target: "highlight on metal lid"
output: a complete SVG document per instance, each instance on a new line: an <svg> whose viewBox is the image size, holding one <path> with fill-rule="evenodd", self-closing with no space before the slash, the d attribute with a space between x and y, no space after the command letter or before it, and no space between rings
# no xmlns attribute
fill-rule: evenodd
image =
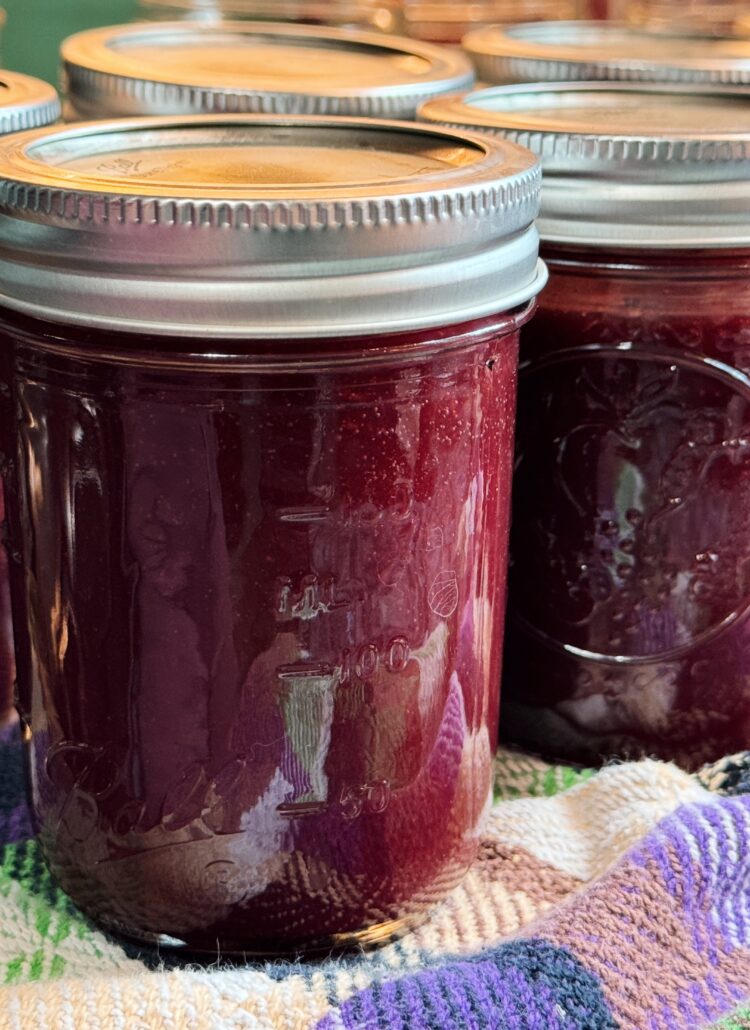
<svg viewBox="0 0 750 1030"><path fill-rule="evenodd" d="M213 116L96 122L20 134L0 144L0 300L11 308L58 320L156 333L263 337L362 334L457 323L524 304L540 290L545 280L534 220L539 208L540 168L536 157L519 146L486 136L412 123L349 119Z"/></svg>
<svg viewBox="0 0 750 1030"><path fill-rule="evenodd" d="M197 23L185 22L147 23L90 30L68 38L62 45L63 72L70 104L82 117L247 112L368 116L413 117L419 103L432 96L469 87L473 81L472 64L462 53L405 38L376 33L261 22Z"/></svg>
<svg viewBox="0 0 750 1030"><path fill-rule="evenodd" d="M0 70L0 135L48 125L56 121L60 116L60 102L54 87L39 79L15 72Z"/></svg>
<svg viewBox="0 0 750 1030"><path fill-rule="evenodd" d="M573 21L553 23L527 23L510 26L494 26L469 32L464 38L463 47L474 62L479 78L487 82L497 83L611 80L618 81L750 85L750 42L739 39L703 39L688 35L665 35L650 33L617 23Z"/></svg>
<svg viewBox="0 0 750 1030"><path fill-rule="evenodd" d="M643 247L750 246L750 105L747 94L719 87L699 90L683 86L594 82L590 83L524 84L501 86L428 102L418 113L424 121L489 132L529 148L540 156L545 173L539 231L543 239L592 244L616 244Z"/></svg>
<svg viewBox="0 0 750 1030"><path fill-rule="evenodd" d="M382 32L397 33L403 30L402 4L397 0L139 0L138 14L144 19L166 20L189 19L209 21L244 20L286 22L324 26L363 28Z"/></svg>

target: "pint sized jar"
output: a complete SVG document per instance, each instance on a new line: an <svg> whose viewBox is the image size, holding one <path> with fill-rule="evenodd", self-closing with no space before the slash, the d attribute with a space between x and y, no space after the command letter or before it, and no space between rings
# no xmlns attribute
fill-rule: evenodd
<svg viewBox="0 0 750 1030"><path fill-rule="evenodd" d="M463 53L395 36L297 25L245 22L210 24L180 22L118 26L81 32L62 44L63 77L71 114L81 118L212 113L266 113L413 117L420 102L433 96L470 87L474 78L471 64Z"/></svg>
<svg viewBox="0 0 750 1030"><path fill-rule="evenodd" d="M215 117L94 123L24 135L0 151L0 342L5 430L16 440L6 462L21 711L27 735L33 809L45 855L58 881L86 914L128 937L207 951L271 952L378 941L408 925L457 884L475 855L490 797L498 708L518 334L546 277L537 255L538 164L528 150L486 137L386 121Z"/></svg>
<svg viewBox="0 0 750 1030"><path fill-rule="evenodd" d="M350 28L361 28L394 33L402 29L402 5L400 0L139 0L138 15L144 19L165 20L188 19L204 21L241 20L284 22Z"/></svg>
<svg viewBox="0 0 750 1030"><path fill-rule="evenodd" d="M691 94L657 87L582 84L570 86L496 88L428 109L433 118L487 128L514 141L525 141L543 154L545 180L540 231L551 276L538 316L523 338L502 722L503 737L559 759L588 762L607 757L653 755L693 767L750 745L750 158L750 110L744 97Z"/></svg>
<svg viewBox="0 0 750 1030"><path fill-rule="evenodd" d="M563 23L532 23L509 26L493 26L469 32L463 40L464 49L474 63L479 78L487 83L558 82L587 80L630 81L709 85L750 85L750 42L739 39L699 39L689 35L658 35L621 24L596 21Z"/></svg>
<svg viewBox="0 0 750 1030"><path fill-rule="evenodd" d="M15 72L0 70L0 136L25 129L48 125L60 117L60 103L55 89L43 81ZM13 716L14 664L10 602L8 586L7 555L5 548L0 546L0 727ZM4 507L2 491L0 489L0 522L4 522ZM0 11L0 28L4 20L4 12Z"/></svg>

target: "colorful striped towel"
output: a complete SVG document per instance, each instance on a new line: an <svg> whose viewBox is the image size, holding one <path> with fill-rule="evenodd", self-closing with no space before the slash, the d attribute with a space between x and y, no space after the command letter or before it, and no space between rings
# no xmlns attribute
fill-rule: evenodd
<svg viewBox="0 0 750 1030"><path fill-rule="evenodd" d="M16 731L6 731L0 742L0 1026L22 1030L142 1030L163 1027L194 1030L491 1030L688 1030L707 1027L750 1028L750 947L750 756L736 756L693 778L671 766L653 762L612 766L596 773L549 766L525 756L503 751L497 758L497 797L478 862L462 886L416 932L375 952L306 963L190 966L173 957L127 949L91 926L51 882L33 838L22 791L20 747Z"/></svg>

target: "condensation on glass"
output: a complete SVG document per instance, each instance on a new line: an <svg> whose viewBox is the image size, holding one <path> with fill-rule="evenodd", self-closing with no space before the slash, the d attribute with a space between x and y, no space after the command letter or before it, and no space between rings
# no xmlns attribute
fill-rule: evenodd
<svg viewBox="0 0 750 1030"><path fill-rule="evenodd" d="M746 748L750 740L750 401L750 148L750 114L745 97L591 83L572 87L501 87L452 102L429 104L424 116L486 128L512 140L528 142L544 154L545 178L540 233L551 276L538 315L523 337L502 728L505 738L560 759L589 762L612 756L657 756L693 767Z"/></svg>
<svg viewBox="0 0 750 1030"><path fill-rule="evenodd" d="M480 80L487 83L508 84L523 82L629 81L700 85L750 85L750 41L738 39L700 39L689 33L662 35L619 23L603 21L572 21L555 23L538 22L508 26L498 25L474 30L465 36L462 46L474 63Z"/></svg>
<svg viewBox="0 0 750 1030"><path fill-rule="evenodd" d="M52 86L40 80L15 72L0 70L0 136L38 126L54 123L60 117L60 105L56 91ZM13 700L15 671L14 664L9 591L8 589L7 555L5 547L0 547L0 726L13 716ZM4 506L2 492L0 490L0 522L4 521ZM5 22L5 12L0 8L0 32Z"/></svg>
<svg viewBox="0 0 750 1030"><path fill-rule="evenodd" d="M4 431L16 442L5 463L21 710L26 735L32 804L41 845L57 881L88 915L125 936L203 951L280 952L379 941L408 926L458 882L474 857L489 806L496 735L519 330L545 280L534 225L541 173L533 155L512 143L405 123L213 117L115 122L36 133L0 153L0 268L5 294L0 314L1 404Z"/></svg>
<svg viewBox="0 0 750 1030"><path fill-rule="evenodd" d="M459 51L382 33L275 23L245 22L196 24L189 22L128 25L86 31L65 39L61 50L64 87L72 116L87 118L213 113L254 113L344 115L370 117L413 118L419 104L431 97L471 87L474 77L472 63Z"/></svg>

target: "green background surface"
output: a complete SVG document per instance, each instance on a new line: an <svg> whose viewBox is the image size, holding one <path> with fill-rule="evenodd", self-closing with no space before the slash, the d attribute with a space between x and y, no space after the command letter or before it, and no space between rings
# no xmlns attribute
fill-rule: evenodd
<svg viewBox="0 0 750 1030"><path fill-rule="evenodd" d="M58 54L59 44L65 36L82 29L132 20L136 12L137 0L0 0L7 13L7 22L2 40L3 67L38 76L56 84L58 80Z"/></svg>

